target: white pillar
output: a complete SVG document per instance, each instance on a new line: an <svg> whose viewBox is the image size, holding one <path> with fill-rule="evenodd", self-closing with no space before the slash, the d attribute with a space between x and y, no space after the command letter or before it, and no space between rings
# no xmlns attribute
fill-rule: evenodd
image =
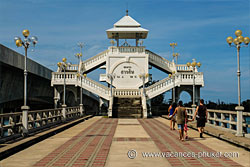
<svg viewBox="0 0 250 167"><path fill-rule="evenodd" d="M243 120L243 113L242 113L244 109L244 107L240 106L236 106L236 108L235 108L237 112L237 131L236 136L243 136L243 122L242 124Z"/></svg>
<svg viewBox="0 0 250 167"><path fill-rule="evenodd" d="M63 121L66 121L66 107L68 106L63 104L62 107L62 111Z"/></svg>
<svg viewBox="0 0 250 167"><path fill-rule="evenodd" d="M22 113L22 121L23 127L22 131L24 135L28 134L28 110L30 109L29 106L23 106L21 107Z"/></svg>
<svg viewBox="0 0 250 167"><path fill-rule="evenodd" d="M112 117L112 112L113 102L113 98L111 95L109 98L109 104L108 113L108 117ZM111 89L112 89L112 88L111 87Z"/></svg>

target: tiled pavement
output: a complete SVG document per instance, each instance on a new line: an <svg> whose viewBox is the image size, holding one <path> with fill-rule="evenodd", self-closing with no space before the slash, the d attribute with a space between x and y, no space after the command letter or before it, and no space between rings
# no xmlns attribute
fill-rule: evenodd
<svg viewBox="0 0 250 167"><path fill-rule="evenodd" d="M107 158L112 140L116 127L117 123L117 119L99 119L94 125L89 127L72 138L38 162L34 166L40 167L41 166L70 166L74 167L89 166L97 167L105 165L106 158Z"/></svg>
<svg viewBox="0 0 250 167"><path fill-rule="evenodd" d="M178 138L178 133L175 131L170 130L169 127L162 123L154 119L140 119L139 121L155 143L161 151L162 152L193 152L197 154L199 153L197 152L215 152L217 151L213 150L206 146L196 141L191 139L187 141L183 142L179 141ZM242 166L237 163L227 158L218 158L214 157L200 158L180 158L170 157L172 158L167 158L167 159L172 166L180 167L187 166L199 166L197 167L204 166Z"/></svg>
<svg viewBox="0 0 250 167"><path fill-rule="evenodd" d="M119 164L123 164L122 166L127 166L127 164L132 164L132 166L149 166L167 166L174 166L178 167L187 166L231 166L242 166L228 158L166 158L159 160L141 158L139 163L134 159L128 159L127 154L128 148L135 146L139 146L137 151L147 151L147 147L158 148L157 150L163 152L216 152L215 150L210 148L191 137L188 141L182 142L178 140L178 131L171 131L167 125L157 119L151 119L125 120L127 119L119 120L119 126L118 123L118 119L113 119L101 118L96 120L93 124L88 125L84 130L77 132L75 136L71 137L57 148L47 153L48 154L38 161L35 161L33 166L38 167L47 166L45 167L55 166L59 167L64 166L71 166L75 167L86 166L100 167L107 166L107 167L114 166L120 166ZM111 147L112 145L116 145L115 149L123 147L123 150L118 150L118 153L122 154L123 158L118 159L114 155L117 152L113 153ZM6 163L6 167L13 166ZM125 127L129 128L127 131ZM127 144L127 147L123 146ZM147 162L151 162L151 165Z"/></svg>

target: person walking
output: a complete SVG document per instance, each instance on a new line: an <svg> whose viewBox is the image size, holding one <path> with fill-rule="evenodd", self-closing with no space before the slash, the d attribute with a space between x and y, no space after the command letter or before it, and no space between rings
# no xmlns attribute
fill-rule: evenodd
<svg viewBox="0 0 250 167"><path fill-rule="evenodd" d="M175 110L173 116L176 114L177 114L177 123L180 137L178 138L183 141L184 141L184 128L185 120L187 120L187 114L186 109L187 108L183 107L183 102L181 101L179 101L178 106Z"/></svg>
<svg viewBox="0 0 250 167"><path fill-rule="evenodd" d="M168 111L169 112L168 116L170 119L170 130L175 130L175 128L176 116L173 116L173 114L177 106L177 105L175 102L173 103L169 106Z"/></svg>
<svg viewBox="0 0 250 167"><path fill-rule="evenodd" d="M208 114L206 106L204 104L204 100L202 99L200 99L200 104L201 105L197 106L196 111L192 120L193 121L197 116L197 127L200 134L200 138L203 138L203 135L205 124L207 121L207 116Z"/></svg>

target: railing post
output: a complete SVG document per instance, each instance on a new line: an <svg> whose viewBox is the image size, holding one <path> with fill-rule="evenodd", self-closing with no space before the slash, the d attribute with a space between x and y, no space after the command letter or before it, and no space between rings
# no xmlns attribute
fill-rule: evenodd
<svg viewBox="0 0 250 167"><path fill-rule="evenodd" d="M244 109L244 107L240 106L236 106L236 108L235 108L237 112L237 131L236 136L243 136L243 113L242 113Z"/></svg>
<svg viewBox="0 0 250 167"><path fill-rule="evenodd" d="M23 106L21 107L22 113L22 125L23 123L22 131L23 135L27 135L28 133L28 110L30 109L29 106Z"/></svg>
<svg viewBox="0 0 250 167"><path fill-rule="evenodd" d="M113 96L110 96L109 99L110 99L109 102L108 115L108 117L112 117L112 113L113 101ZM112 89L112 88L111 87L111 89Z"/></svg>
<svg viewBox="0 0 250 167"><path fill-rule="evenodd" d="M65 105L62 105L62 111L63 121L66 121L66 109L67 105L63 104Z"/></svg>
<svg viewBox="0 0 250 167"><path fill-rule="evenodd" d="M229 121L230 121L229 125L229 129L232 129L233 127L231 123L232 121L233 123L233 118L232 114L229 114Z"/></svg>
<svg viewBox="0 0 250 167"><path fill-rule="evenodd" d="M224 113L221 113L221 127L226 127L224 122L222 121L225 120L225 116Z"/></svg>
<svg viewBox="0 0 250 167"><path fill-rule="evenodd" d="M214 125L217 126L217 124L216 120L218 117L217 118L217 114L218 113L214 112Z"/></svg>
<svg viewBox="0 0 250 167"><path fill-rule="evenodd" d="M83 116L83 104L80 104L80 115Z"/></svg>

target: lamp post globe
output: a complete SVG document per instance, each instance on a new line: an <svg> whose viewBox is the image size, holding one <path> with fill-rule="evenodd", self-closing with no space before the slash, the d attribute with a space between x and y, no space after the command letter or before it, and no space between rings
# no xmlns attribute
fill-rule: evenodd
<svg viewBox="0 0 250 167"><path fill-rule="evenodd" d="M25 38L27 38L28 37L30 33L29 30L25 29L25 31L24 29L22 33Z"/></svg>
<svg viewBox="0 0 250 167"><path fill-rule="evenodd" d="M226 37L228 38L226 39L228 44L230 44L230 46L233 42L233 37L229 36L230 37Z"/></svg>
<svg viewBox="0 0 250 167"><path fill-rule="evenodd" d="M244 40L244 42L247 46L249 44L250 40L250 38L249 37L245 37Z"/></svg>
<svg viewBox="0 0 250 167"><path fill-rule="evenodd" d="M236 37L241 36L242 35L242 31L240 30L236 30L235 33Z"/></svg>

